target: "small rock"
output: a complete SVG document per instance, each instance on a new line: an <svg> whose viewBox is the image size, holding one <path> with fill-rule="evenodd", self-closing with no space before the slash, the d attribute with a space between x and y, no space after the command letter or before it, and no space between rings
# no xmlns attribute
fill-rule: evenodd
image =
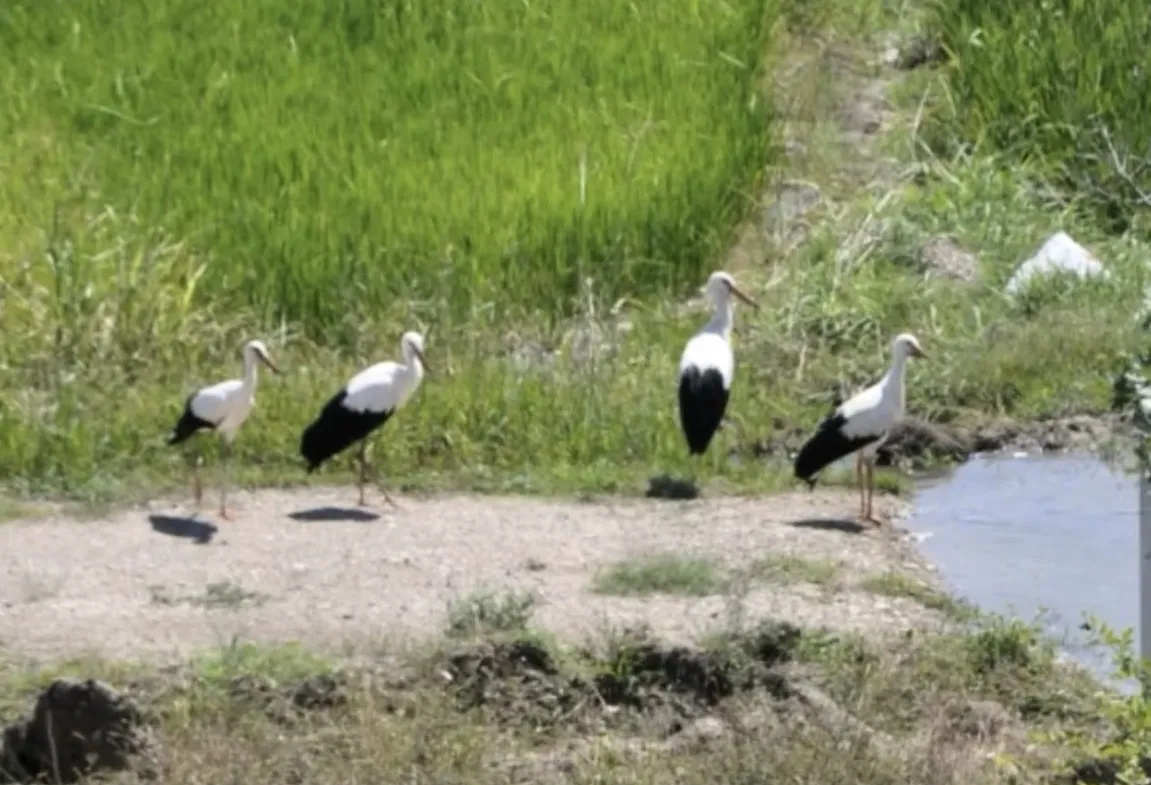
<svg viewBox="0 0 1151 785"><path fill-rule="evenodd" d="M728 729L723 721L713 716L705 716L693 721L681 731L686 740L701 742L722 738L728 734Z"/></svg>
<svg viewBox="0 0 1151 785"><path fill-rule="evenodd" d="M975 255L961 247L953 237L942 235L930 238L920 250L920 263L928 278L934 277L945 278L969 283L978 280L980 273L980 267L978 259Z"/></svg>
<svg viewBox="0 0 1151 785"><path fill-rule="evenodd" d="M785 181L778 186L774 200L766 206L763 216L765 229L777 238L790 236L795 222L820 203L822 199L821 190L815 184L799 181Z"/></svg>
<svg viewBox="0 0 1151 785"><path fill-rule="evenodd" d="M307 710L336 707L347 703L347 696L340 681L331 675L321 674L307 678L289 692L289 699L296 707Z"/></svg>
<svg viewBox="0 0 1151 785"><path fill-rule="evenodd" d="M985 740L997 737L1011 722L1010 715L1002 705L994 701L986 700L967 700L946 705L944 710L945 716L951 728L964 735Z"/></svg>
<svg viewBox="0 0 1151 785"><path fill-rule="evenodd" d="M842 129L850 136L873 136L883 127L884 120L891 111L891 104L887 97L884 84L879 82L869 83L852 92L849 98L836 109L836 117Z"/></svg>
<svg viewBox="0 0 1151 785"><path fill-rule="evenodd" d="M57 679L38 696L31 719L6 727L0 745L0 769L20 781L43 779L69 784L98 771L118 771L128 768L131 756L141 752L144 743L141 732L142 718L136 705L101 682L90 680Z"/></svg>
<svg viewBox="0 0 1151 785"><path fill-rule="evenodd" d="M1007 284L1006 291L1009 296L1016 296L1035 276L1048 276L1055 273L1071 273L1084 280L1090 277L1109 278L1109 273L1093 255L1080 245L1065 232L1060 231L1050 237L1033 256L1019 266Z"/></svg>
<svg viewBox="0 0 1151 785"><path fill-rule="evenodd" d="M938 40L925 37L917 36L908 41L890 64L901 70L913 70L925 65L932 65L940 63L945 59L945 53Z"/></svg>

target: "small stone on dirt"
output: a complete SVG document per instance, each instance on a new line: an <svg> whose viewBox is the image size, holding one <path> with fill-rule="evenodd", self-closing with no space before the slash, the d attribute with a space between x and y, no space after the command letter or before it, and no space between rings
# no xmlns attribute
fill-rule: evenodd
<svg viewBox="0 0 1151 785"><path fill-rule="evenodd" d="M985 741L997 737L1011 722L1010 714L1000 703L988 700L964 700L945 705L944 715L949 727L960 734Z"/></svg>
<svg viewBox="0 0 1151 785"><path fill-rule="evenodd" d="M891 105L886 96L886 85L881 81L863 83L837 110L837 118L843 130L850 136L872 136L882 128L885 118L891 111Z"/></svg>
<svg viewBox="0 0 1151 785"><path fill-rule="evenodd" d="M962 248L954 238L945 235L931 237L920 250L920 264L928 278L943 278L970 283L976 281L981 273L978 259L974 254Z"/></svg>
<svg viewBox="0 0 1151 785"><path fill-rule="evenodd" d="M307 710L335 708L346 703L347 697L343 689L343 685L333 676L329 674L320 674L306 679L290 690L289 695L291 703L298 708Z"/></svg>
<svg viewBox="0 0 1151 785"><path fill-rule="evenodd" d="M778 242L787 245L791 245L803 239L807 232L807 227L797 224L804 215L821 203L822 197L820 188L815 184L798 181L785 181L774 188L774 198L764 209L763 220L764 230Z"/></svg>
<svg viewBox="0 0 1151 785"><path fill-rule="evenodd" d="M145 744L141 733L142 717L136 705L104 683L92 680L57 679L37 697L31 719L11 725L4 730L0 750L0 770L20 782L42 779L69 784L98 771L118 771L128 768L132 756L140 752Z"/></svg>
<svg viewBox="0 0 1151 785"><path fill-rule="evenodd" d="M889 63L900 70L913 70L926 65L933 65L943 62L946 58L945 52L937 39L923 36L915 36L899 49L894 57L885 58Z"/></svg>

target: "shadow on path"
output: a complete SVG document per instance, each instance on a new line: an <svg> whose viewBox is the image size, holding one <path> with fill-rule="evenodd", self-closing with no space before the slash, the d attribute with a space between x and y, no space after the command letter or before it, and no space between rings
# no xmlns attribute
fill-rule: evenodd
<svg viewBox="0 0 1151 785"><path fill-rule="evenodd" d="M673 477L667 474L662 474L650 478L648 487L645 493L646 498L670 500L692 500L698 498L700 494L700 488L690 479Z"/></svg>
<svg viewBox="0 0 1151 785"><path fill-rule="evenodd" d="M379 514L369 510L350 508L326 506L301 510L289 513L288 517L300 522L334 522L338 521L365 522L375 521L380 518Z"/></svg>
<svg viewBox="0 0 1151 785"><path fill-rule="evenodd" d="M837 531L849 534L861 534L868 528L857 521L845 518L812 518L793 521L788 525L798 528L815 529L831 531Z"/></svg>
<svg viewBox="0 0 1151 785"><path fill-rule="evenodd" d="M185 517L151 514L148 519L154 531L163 534L192 540L198 544L208 544L218 531L218 527L214 524Z"/></svg>

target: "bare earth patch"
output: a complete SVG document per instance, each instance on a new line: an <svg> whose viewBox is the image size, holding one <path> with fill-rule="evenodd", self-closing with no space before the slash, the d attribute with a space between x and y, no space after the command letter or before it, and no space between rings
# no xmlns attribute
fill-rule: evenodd
<svg viewBox="0 0 1151 785"><path fill-rule="evenodd" d="M855 586L866 577L893 571L934 584L933 574L898 533L861 530L849 520L858 498L849 490L821 490L754 499L714 499L686 502L619 500L589 502L470 496L400 499L401 509L356 509L348 489L265 490L237 495L239 520L220 523L205 515L191 520L172 507L122 510L100 519L53 518L10 522L0 528L0 647L21 657L50 658L80 654L157 659L179 658L195 650L241 640L272 643L299 640L311 646L337 647L345 644L438 636L446 627L449 604L478 590L534 592L533 624L568 639L641 624L666 640L686 642L721 625L770 617L858 632L939 624L940 614L907 597L874 595ZM813 563L844 562L844 589L832 592L808 581L753 581L710 596L605 596L592 591L596 571L655 552L709 558L737 572L767 557L793 557ZM885 497L880 510L902 515L902 503ZM171 598L213 598L209 601L164 601Z"/></svg>

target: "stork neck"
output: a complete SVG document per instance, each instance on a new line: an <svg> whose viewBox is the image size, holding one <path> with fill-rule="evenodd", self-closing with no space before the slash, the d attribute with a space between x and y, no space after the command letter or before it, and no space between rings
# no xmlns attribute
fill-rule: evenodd
<svg viewBox="0 0 1151 785"><path fill-rule="evenodd" d="M886 386L895 397L897 407L901 412L904 404L905 376L905 371L907 358L905 354L901 352L897 352L893 358L891 366L887 374L886 382Z"/></svg>
<svg viewBox="0 0 1151 785"><path fill-rule="evenodd" d="M405 349L403 357L404 361L401 367L405 373L418 381L423 377L424 373L423 364L415 353Z"/></svg>
<svg viewBox="0 0 1151 785"><path fill-rule="evenodd" d="M253 353L245 353L243 375L242 383L246 389L254 390L257 384L258 371L257 368L257 360Z"/></svg>
<svg viewBox="0 0 1151 785"><path fill-rule="evenodd" d="M730 339L730 333L732 329L734 320L733 305L730 299L724 299L716 305L711 319L705 327L705 331L718 334L726 340Z"/></svg>

